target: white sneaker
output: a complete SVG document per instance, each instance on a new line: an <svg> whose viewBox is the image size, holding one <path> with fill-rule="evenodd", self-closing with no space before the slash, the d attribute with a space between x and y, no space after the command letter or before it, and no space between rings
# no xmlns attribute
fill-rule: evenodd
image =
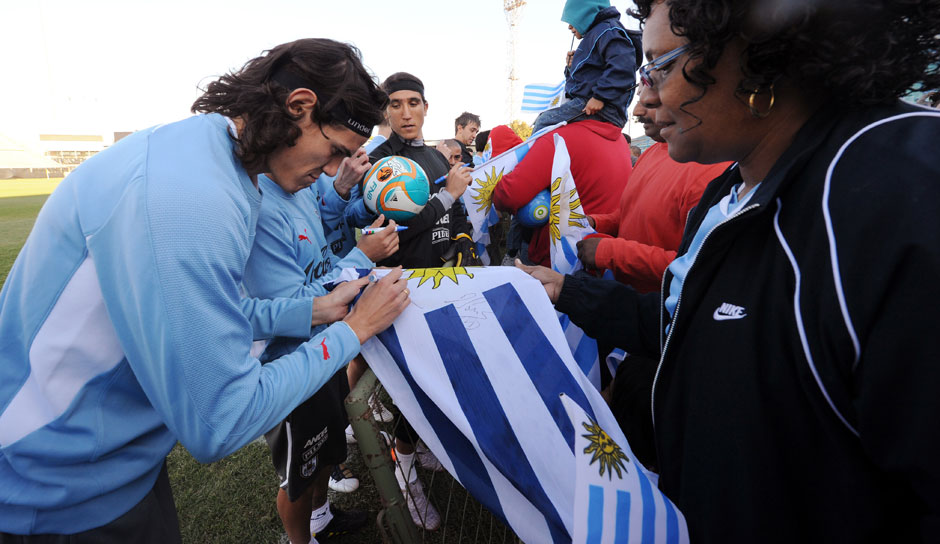
<svg viewBox="0 0 940 544"><path fill-rule="evenodd" d="M373 417L376 421L388 423L392 422L394 418L393 414L388 410L377 396L374 395L370 398L369 403L373 411Z"/></svg>
<svg viewBox="0 0 940 544"><path fill-rule="evenodd" d="M419 465L423 468L435 472L443 470L443 468L437 457L428 449L424 443L419 441L416 447L416 457Z"/></svg>
<svg viewBox="0 0 940 544"><path fill-rule="evenodd" d="M423 486L419 480L415 479L414 481L409 483L406 489L401 490L406 500L408 508L414 523L418 526L431 531L437 530L440 526L441 521L439 513L426 497Z"/></svg>
<svg viewBox="0 0 940 544"><path fill-rule="evenodd" d="M345 430L346 444L356 444L357 440L351 425L347 425Z"/></svg>
<svg viewBox="0 0 940 544"><path fill-rule="evenodd" d="M343 493L348 493L356 490L359 486L359 481L353 474L349 468L341 464L335 466L329 479L329 487L331 490Z"/></svg>

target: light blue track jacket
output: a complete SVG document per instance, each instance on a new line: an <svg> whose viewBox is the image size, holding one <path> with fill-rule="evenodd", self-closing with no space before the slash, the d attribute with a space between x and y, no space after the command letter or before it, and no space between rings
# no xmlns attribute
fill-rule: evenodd
<svg viewBox="0 0 940 544"><path fill-rule="evenodd" d="M341 217L345 203L334 190L325 190L321 197L317 184L293 194L287 193L266 176L262 175L257 178L264 197L259 216L256 239L245 269L244 284L248 295L259 297L295 297L322 296L327 292L322 285L332 282L344 268L371 268L375 264L360 250L354 247L345 258L339 259L333 254L324 231L324 217L328 212L335 217Z"/></svg>
<svg viewBox="0 0 940 544"><path fill-rule="evenodd" d="M336 225L331 219L336 210L323 210L324 220L324 230L332 253L341 258L345 257L356 245L355 229L368 226L378 217L366 209L358 185L352 188L348 200L344 200L337 195L333 186L334 177L323 174L318 178L317 183L318 190L321 196L321 203L324 203L323 197L332 193L342 205L341 216ZM381 135L376 135L363 146L367 154L386 141L385 137ZM329 203L330 199L326 198L325 205Z"/></svg>
<svg viewBox="0 0 940 544"><path fill-rule="evenodd" d="M204 115L138 132L86 161L64 180L47 201L0 294L0 531L14 533L74 533L106 524L129 510L151 489L165 457L178 439L199 461L208 462L232 453L278 423L359 351L357 336L345 323L337 323L289 355L263 367L248 354L253 331L238 291L252 244L261 196L236 158L226 118L216 115ZM329 358L319 344L327 338Z"/></svg>

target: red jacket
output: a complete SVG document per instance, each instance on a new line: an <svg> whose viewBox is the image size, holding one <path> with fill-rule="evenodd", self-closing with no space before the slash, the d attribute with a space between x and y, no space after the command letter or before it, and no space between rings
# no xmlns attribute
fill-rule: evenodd
<svg viewBox="0 0 940 544"><path fill-rule="evenodd" d="M602 239L598 244L595 256L596 267L612 269L617 280L633 287L640 292L654 292L660 289L663 274L670 262L676 258L676 251L680 243L689 211L696 205L709 182L724 172L731 163L706 165L695 163L677 163L669 157L667 144L655 143L641 155L620 199L619 212L604 214L591 214L596 224L596 231L617 237Z"/></svg>
<svg viewBox="0 0 940 544"><path fill-rule="evenodd" d="M617 206L616 195L620 195L632 169L629 148L618 127L599 121L587 120L569 124L539 138L521 162L496 185L493 194L493 202L498 210L514 212L528 203L541 191L550 187L554 152L553 134L557 133L564 138L571 160L571 169L585 214L598 214L616 212ZM531 238L528 251L530 260L541 265L550 266L550 253L549 230L546 225L536 230Z"/></svg>

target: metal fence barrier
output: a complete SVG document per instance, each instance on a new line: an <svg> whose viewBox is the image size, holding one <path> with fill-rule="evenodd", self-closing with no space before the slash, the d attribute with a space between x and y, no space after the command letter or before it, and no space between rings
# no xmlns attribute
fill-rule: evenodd
<svg viewBox="0 0 940 544"><path fill-rule="evenodd" d="M390 400L373 372L367 370L345 401L350 423L356 436L363 461L376 486L382 505L376 519L380 534L386 544L436 543L515 543L520 542L514 533L480 504L446 471L419 471L428 498L437 508L441 517L441 527L434 531L429 531L415 525L394 473L395 467L386 437L393 437L395 428L401 424L401 415L396 413L392 423L380 423L373 418L373 408L369 401L375 394L389 409L393 408Z"/></svg>

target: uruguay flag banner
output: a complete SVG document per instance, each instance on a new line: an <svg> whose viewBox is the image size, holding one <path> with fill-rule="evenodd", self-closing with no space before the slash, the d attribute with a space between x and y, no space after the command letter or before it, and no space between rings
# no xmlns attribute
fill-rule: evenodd
<svg viewBox="0 0 940 544"><path fill-rule="evenodd" d="M491 143L487 143L488 151L484 151L484 157L488 157L484 163L474 167L471 173L472 180L468 188L461 197L468 214L468 218L473 228L472 240L477 244L477 253L482 258L486 254L485 247L490 243L489 227L499 222L499 216L492 203L492 194L496 184L522 160L540 136L565 124L565 122L544 128L525 141L495 157L489 158L492 152Z"/></svg>
<svg viewBox="0 0 940 544"><path fill-rule="evenodd" d="M566 101L565 92L565 80L556 85L536 84L532 84L524 86L521 110L522 112L539 113L545 110L557 107Z"/></svg>
<svg viewBox="0 0 940 544"><path fill-rule="evenodd" d="M456 268L405 270L412 303L389 328L364 344L361 352L394 401L444 467L490 511L505 522L523 541L531 543L572 542L582 515L576 508L578 485L576 462L586 454L578 443L585 431L573 425L561 396L565 396L607 435L594 434L604 455L611 451L606 435L616 443L628 460L609 458L628 468L630 478L638 478L637 462L604 400L575 364L551 304L540 282L515 267ZM629 515L631 533L654 536L649 542L667 542L669 524L644 528L649 519L659 525L658 511L666 512L666 500L653 485L638 490L628 508L620 507L618 514ZM342 279L355 278L370 271L346 270ZM383 276L387 269L371 272Z"/></svg>
<svg viewBox="0 0 940 544"><path fill-rule="evenodd" d="M571 173L570 158L564 138L555 133L554 138L555 151L552 168L550 207L549 219L550 257L553 270L563 274L572 274L583 268L577 256L576 244L586 236L595 232L589 223L581 205L574 178ZM563 313L557 312L559 320L577 364L597 389L601 388L600 363L597 341L588 336Z"/></svg>
<svg viewBox="0 0 940 544"><path fill-rule="evenodd" d="M606 429L569 397L562 395L562 401L576 434L574 468L576 475L575 506L575 524L572 542L594 544L645 543L687 544L689 540L686 520L680 511L655 486L656 476L645 469L635 458L619 428Z"/></svg>
<svg viewBox="0 0 940 544"><path fill-rule="evenodd" d="M471 494L527 543L571 542L577 522L575 514L577 433L559 396L564 394L629 452L608 406L575 363L549 299L539 281L513 267L405 269L412 302L389 329L363 344L362 354L401 411L442 464ZM356 278L369 271L345 270L342 279ZM645 508L641 497L630 508ZM384 275L388 270L375 270L375 274Z"/></svg>

